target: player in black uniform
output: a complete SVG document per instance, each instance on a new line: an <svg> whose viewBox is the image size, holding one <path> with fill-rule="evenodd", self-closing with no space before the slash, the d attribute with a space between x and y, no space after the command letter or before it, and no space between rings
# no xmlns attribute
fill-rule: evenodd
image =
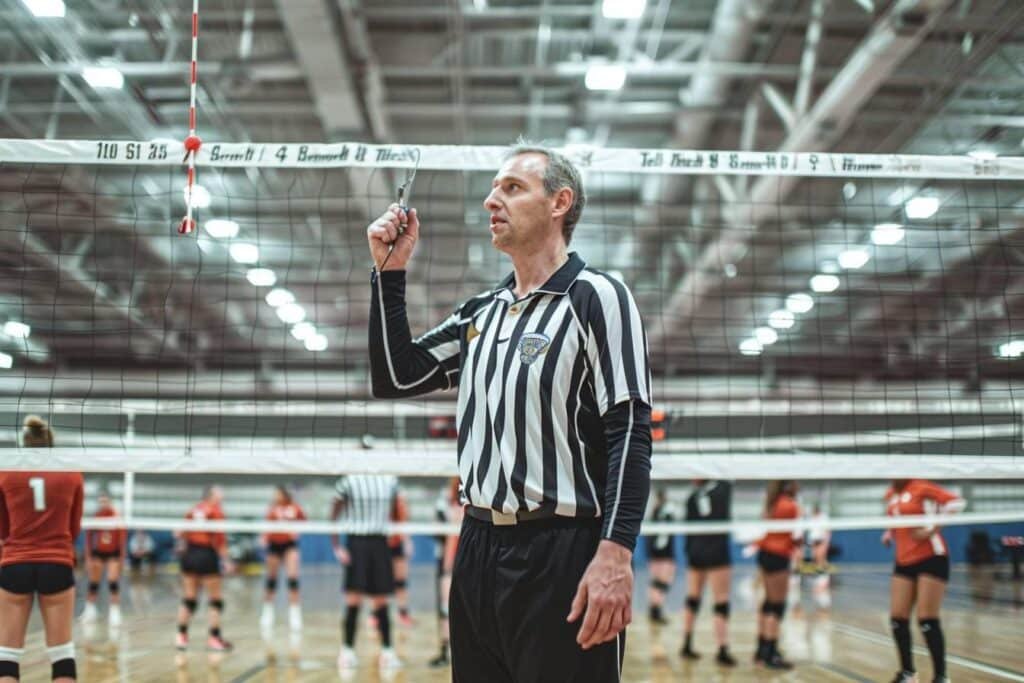
<svg viewBox="0 0 1024 683"><path fill-rule="evenodd" d="M649 603L649 618L652 623L662 625L667 623L663 613L664 602L674 580L676 567L674 536L667 534L647 536L646 545L649 561L650 584L648 593ZM668 522L677 521L680 516L676 506L668 502L665 489L658 489L655 495L655 502L652 512L651 519L656 522Z"/></svg>

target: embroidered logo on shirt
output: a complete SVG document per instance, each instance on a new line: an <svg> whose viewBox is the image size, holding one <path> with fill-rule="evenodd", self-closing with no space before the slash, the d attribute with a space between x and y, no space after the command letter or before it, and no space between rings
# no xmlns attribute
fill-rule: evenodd
<svg viewBox="0 0 1024 683"><path fill-rule="evenodd" d="M527 333L522 336L517 346L520 360L523 364L530 365L536 361L541 355L545 353L550 343L550 338L541 333Z"/></svg>
<svg viewBox="0 0 1024 683"><path fill-rule="evenodd" d="M467 344L470 342L476 337L480 335L480 333L472 322L471 322L468 327L466 334L466 340Z"/></svg>

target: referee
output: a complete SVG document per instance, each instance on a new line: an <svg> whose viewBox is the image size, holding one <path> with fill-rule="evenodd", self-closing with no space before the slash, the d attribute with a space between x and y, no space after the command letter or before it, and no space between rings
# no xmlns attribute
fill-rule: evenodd
<svg viewBox="0 0 1024 683"><path fill-rule="evenodd" d="M568 159L546 148L522 144L510 150L485 200L493 246L510 257L513 272L493 288L465 301L441 324L417 340L410 335L405 302L406 269L421 231L417 212L393 205L366 230L375 266L372 278L369 343L373 392L379 398L403 398L458 387L458 466L466 508L449 601L454 683L486 681L521 682L619 681L626 625L630 623L633 580L631 559L650 488L650 379L646 338L638 309L628 289L618 280L591 268L567 248L586 201L579 173Z"/></svg>

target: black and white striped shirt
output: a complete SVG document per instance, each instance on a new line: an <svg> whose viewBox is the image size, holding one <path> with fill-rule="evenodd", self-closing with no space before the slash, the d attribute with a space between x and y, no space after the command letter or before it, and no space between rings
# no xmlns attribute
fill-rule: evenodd
<svg viewBox="0 0 1024 683"><path fill-rule="evenodd" d="M635 301L622 282L588 267L574 252L543 286L516 300L512 274L496 287L461 304L448 319L418 339L411 339L404 304L405 272L374 273L370 325L370 355L374 394L379 397L405 397L458 386L458 461L463 493L469 504L508 513L546 508L563 517L604 518L604 536L633 549L649 489L651 384L646 337Z"/></svg>
<svg viewBox="0 0 1024 683"><path fill-rule="evenodd" d="M335 485L335 497L345 503L341 517L342 521L352 525L350 535L381 535L386 534L399 491L398 478L391 475L346 475L339 478Z"/></svg>

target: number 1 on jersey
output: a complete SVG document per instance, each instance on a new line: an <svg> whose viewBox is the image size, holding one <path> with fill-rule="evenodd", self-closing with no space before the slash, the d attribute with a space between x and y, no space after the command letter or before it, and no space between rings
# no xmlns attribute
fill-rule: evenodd
<svg viewBox="0 0 1024 683"><path fill-rule="evenodd" d="M34 507L35 511L43 511L46 509L45 490L45 480L40 477L33 477L29 479L29 484L33 491L34 503Z"/></svg>

